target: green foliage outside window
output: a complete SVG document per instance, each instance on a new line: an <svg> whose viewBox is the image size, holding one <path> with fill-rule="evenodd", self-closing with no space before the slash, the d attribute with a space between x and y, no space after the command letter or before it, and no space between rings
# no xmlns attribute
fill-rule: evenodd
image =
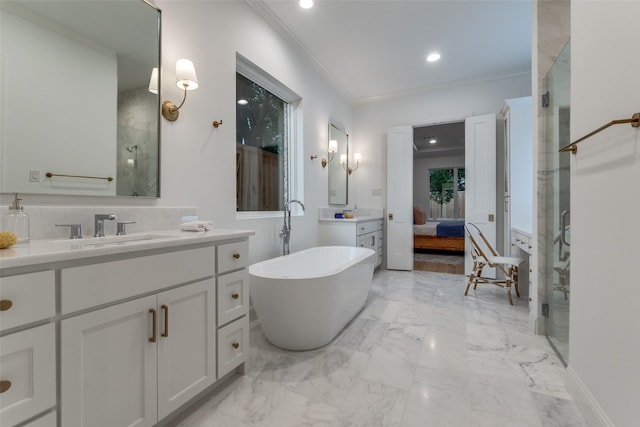
<svg viewBox="0 0 640 427"><path fill-rule="evenodd" d="M453 197L454 173L453 169L432 169L430 172L430 199L441 205L450 201Z"/></svg>

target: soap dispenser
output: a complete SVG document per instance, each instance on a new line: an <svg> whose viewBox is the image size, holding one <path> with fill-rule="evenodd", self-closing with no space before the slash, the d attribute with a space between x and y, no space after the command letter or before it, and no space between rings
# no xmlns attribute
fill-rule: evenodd
<svg viewBox="0 0 640 427"><path fill-rule="evenodd" d="M2 230L15 233L19 244L29 242L30 236L30 220L28 215L24 211L21 203L22 199L18 198L18 194L14 192L14 200L9 207L9 211L3 218Z"/></svg>

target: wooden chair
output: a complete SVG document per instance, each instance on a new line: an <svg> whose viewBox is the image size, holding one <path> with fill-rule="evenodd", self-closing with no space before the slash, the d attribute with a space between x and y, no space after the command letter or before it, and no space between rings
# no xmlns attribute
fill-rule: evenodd
<svg viewBox="0 0 640 427"><path fill-rule="evenodd" d="M473 282L475 290L478 284L491 284L506 288L509 303L513 305L511 290L512 284L518 297L520 297L518 285L518 267L523 261L521 258L500 256L477 226L472 223L466 223L465 228L466 232L472 244L471 253L473 261L473 265L466 288L464 296L467 296L470 287ZM482 277L482 272L485 267L495 268L504 273L505 279L498 279Z"/></svg>

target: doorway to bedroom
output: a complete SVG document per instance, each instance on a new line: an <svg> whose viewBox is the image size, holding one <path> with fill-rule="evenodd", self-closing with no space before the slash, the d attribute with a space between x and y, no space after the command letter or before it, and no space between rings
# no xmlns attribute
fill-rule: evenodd
<svg viewBox="0 0 640 427"><path fill-rule="evenodd" d="M464 274L464 235L465 201L465 121L457 121L414 128L414 195L414 270L431 271L454 274Z"/></svg>

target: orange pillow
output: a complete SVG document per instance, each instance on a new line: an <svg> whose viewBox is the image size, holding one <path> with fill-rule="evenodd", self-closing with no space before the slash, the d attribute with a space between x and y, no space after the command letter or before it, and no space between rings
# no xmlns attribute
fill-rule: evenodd
<svg viewBox="0 0 640 427"><path fill-rule="evenodd" d="M414 207L413 210L414 220L414 224L421 225L426 223L426 216L425 212L424 212L417 207Z"/></svg>

